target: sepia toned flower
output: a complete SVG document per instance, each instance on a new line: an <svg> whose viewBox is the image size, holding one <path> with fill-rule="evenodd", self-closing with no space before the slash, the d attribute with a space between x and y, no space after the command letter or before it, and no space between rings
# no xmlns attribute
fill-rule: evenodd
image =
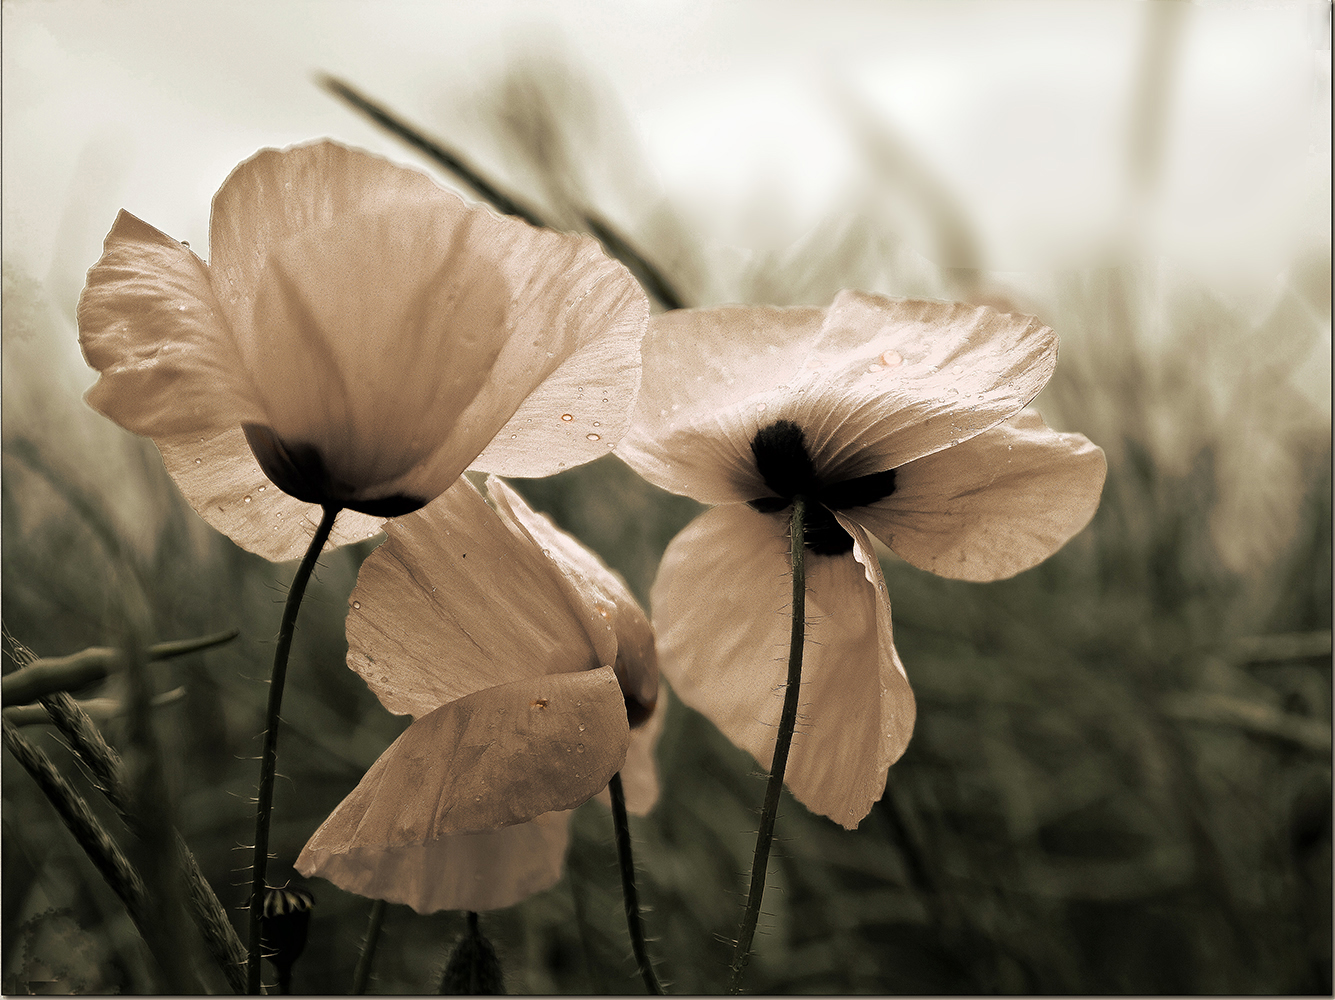
<svg viewBox="0 0 1335 1000"><path fill-rule="evenodd" d="M552 232L462 201L423 174L331 141L262 152L235 168L213 200L208 264L184 245L122 210L89 274L78 307L80 342L87 362L101 374L86 396L90 405L131 431L153 438L172 477L200 515L245 548L277 561L297 557L306 548L323 505L344 508L332 532L335 544L368 536L387 518L418 508L447 489L466 468L523 476L545 476L604 455L626 427L639 381L638 345L647 319L647 299L626 270L588 237Z"/></svg>
<svg viewBox="0 0 1335 1000"><path fill-rule="evenodd" d="M786 678L790 620L789 519L794 496L806 497L806 642L796 731L784 781L800 802L851 829L883 794L887 770L908 745L915 718L914 697L893 641L889 599L871 535L918 568L955 579L985 581L1006 578L1045 559L1088 523L1097 507L1106 469L1103 452L1081 435L1053 432L1028 405L1051 376L1057 357L1057 336L1035 319L962 304L904 300L845 290L828 308L729 307L672 312L653 318L644 345L644 385L632 426L617 452L648 481L714 506L677 535L663 556L651 596L661 667L675 692L766 767L772 759Z"/></svg>
<svg viewBox="0 0 1335 1000"><path fill-rule="evenodd" d="M308 842L296 864L303 875L319 875L354 893L406 904L423 913L444 909L484 910L510 905L558 881L568 841L567 812L604 789L613 775L622 770L629 809L646 813L658 795L652 752L661 724L654 639L648 620L620 579L591 553L530 508L502 480L487 480L494 511L466 478L423 509L387 523L388 541L363 563L348 615L349 662L389 710L415 719Z"/></svg>

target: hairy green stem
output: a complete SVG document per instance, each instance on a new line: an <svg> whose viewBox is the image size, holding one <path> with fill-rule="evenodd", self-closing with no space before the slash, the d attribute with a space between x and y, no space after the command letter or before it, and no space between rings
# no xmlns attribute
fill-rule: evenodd
<svg viewBox="0 0 1335 1000"><path fill-rule="evenodd" d="M340 507L325 506L319 525L293 579L280 624L265 720L265 732L257 801L255 842L253 853L251 897L249 903L249 921L247 979L247 993L259 995L261 984L261 929L268 856L268 841L276 766L279 719L289 653L294 633L297 613L316 562L329 536Z"/></svg>
<svg viewBox="0 0 1335 1000"><path fill-rule="evenodd" d="M365 993L369 980L371 968L378 943L387 905L385 900L377 899L372 902L365 940L354 974L354 978L350 993L354 995L361 995Z"/></svg>
<svg viewBox="0 0 1335 1000"><path fill-rule="evenodd" d="M665 991L657 980L648 952L644 935L635 880L631 841L623 787L619 771L612 778L609 784L616 843L622 885L624 906L630 938L639 973L644 981L647 992L652 995L664 995Z"/></svg>
<svg viewBox="0 0 1335 1000"><path fill-rule="evenodd" d="M796 722L805 636L805 584L804 561L805 537L804 527L806 498L799 495L794 498L791 526L792 614L787 684L754 855L749 892L731 967L730 993L739 993L758 918L765 885L767 867L786 766Z"/></svg>

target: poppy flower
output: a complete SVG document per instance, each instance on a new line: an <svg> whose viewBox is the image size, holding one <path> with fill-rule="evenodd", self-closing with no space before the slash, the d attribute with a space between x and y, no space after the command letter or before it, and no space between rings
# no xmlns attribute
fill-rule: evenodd
<svg viewBox="0 0 1335 1000"><path fill-rule="evenodd" d="M423 913L444 909L482 910L508 906L558 881L568 840L567 813L605 788L613 775L623 770L629 808L645 813L658 795L651 750L661 724L654 642L648 620L623 583L592 554L531 509L502 480L487 480L494 511L466 478L423 509L387 523L388 540L364 562L349 603L347 660L389 710L415 719L308 841L295 866L306 876L319 875L354 893L409 905Z"/></svg>
<svg viewBox="0 0 1335 1000"><path fill-rule="evenodd" d="M79 335L85 358L101 375L86 397L90 405L126 428L154 439L177 486L203 518L248 550L278 561L303 553L324 504L346 509L332 531L336 545L374 534L384 518L416 509L441 493L468 467L507 475L544 476L605 454L626 427L639 379L638 344L647 321L648 301L624 267L608 258L592 238L543 230L462 201L426 176L366 153L326 141L281 150L265 149L233 170L213 200L207 265L184 245L122 210L78 302Z"/></svg>
<svg viewBox="0 0 1335 1000"><path fill-rule="evenodd" d="M806 497L806 642L797 723L785 783L805 806L852 829L883 794L887 770L907 746L915 719L914 695L893 642L889 599L871 535L916 567L959 580L988 581L1010 576L1047 558L1090 520L1097 506L1106 469L1103 452L1081 435L1051 431L1027 405L1050 378L1058 355L1056 334L1035 319L962 304L904 300L844 290L828 309L738 306L673 312L653 318L643 346L644 388L618 454L651 483L714 505L669 543L650 594L661 668L677 694L766 767L772 759L786 679L791 578L788 532L793 496Z"/></svg>

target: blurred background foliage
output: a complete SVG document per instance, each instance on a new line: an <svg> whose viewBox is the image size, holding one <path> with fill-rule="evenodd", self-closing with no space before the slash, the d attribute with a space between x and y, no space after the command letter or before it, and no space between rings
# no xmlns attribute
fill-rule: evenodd
<svg viewBox="0 0 1335 1000"><path fill-rule="evenodd" d="M1085 433L1108 452L1104 501L1091 526L1046 563L1011 580L979 586L935 578L882 551L898 645L919 699L917 730L880 803L849 833L785 797L748 987L758 993L1321 993L1331 992L1331 446L1329 409L1299 384L1315 355L1329 385L1330 237L1295 249L1263 302L1239 302L1188 269L1141 252L1137 213L1154 191L1165 126L1154 110L1181 26L1165 15L1145 35L1138 79L1149 94L1127 135L1128 224L1099 261L1040 274L988 271L971 219L912 146L845 93L843 126L866 158L865 181L793 245L746 251L700 239L660 189L626 112L596 70L545 49L479 85L470 120L432 134L558 229L602 229L639 250L688 305L738 301L825 305L841 287L980 302L1042 316L1063 338L1060 366L1036 404L1053 427ZM80 403L85 378L64 361L76 332L61 293L7 260L4 273L3 612L6 673L28 659L132 640L153 642L241 628L236 642L150 668L154 691L185 693L152 713L172 817L226 906L244 903L258 742L274 634L291 569L249 555L206 527L176 493L151 443L124 433ZM326 554L303 606L286 695L269 881L304 883L317 900L306 953L293 972L296 993L347 991L371 904L319 880L306 884L289 868L307 837L403 728L343 665L345 601L371 543ZM696 714L672 700L659 753L664 795L650 817L631 820L652 952L672 992L711 993L724 988L763 787L754 763ZM144 992L160 981L134 925L24 772L3 756L3 991L8 992ZM576 812L567 875L555 889L482 919L513 993L639 993L624 925L609 812L593 802ZM518 488L619 570L645 604L661 552L700 506L653 489L613 457ZM457 912L424 917L390 906L372 973L371 993L431 992L464 922ZM143 854L49 728L25 729L76 783L135 861ZM123 715L110 716L105 735L132 760L139 751ZM226 982L201 958L202 986L224 991ZM765 212L765 191L738 212ZM126 699L115 677L100 694Z"/></svg>

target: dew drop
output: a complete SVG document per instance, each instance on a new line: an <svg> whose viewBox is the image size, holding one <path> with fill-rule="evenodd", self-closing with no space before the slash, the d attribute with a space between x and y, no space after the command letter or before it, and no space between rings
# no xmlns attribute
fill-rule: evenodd
<svg viewBox="0 0 1335 1000"><path fill-rule="evenodd" d="M887 368L892 368L900 364L903 360L902 356L899 352L892 350L886 350L881 356L881 361Z"/></svg>
<svg viewBox="0 0 1335 1000"><path fill-rule="evenodd" d="M607 397L603 397L601 401L605 404L609 402L609 400Z"/></svg>
<svg viewBox="0 0 1335 1000"><path fill-rule="evenodd" d="M585 745L581 743L577 745L576 750L579 753L585 753Z"/></svg>
<svg viewBox="0 0 1335 1000"><path fill-rule="evenodd" d="M964 370L962 365L957 364L952 367L952 373L958 375L962 374Z"/></svg>
<svg viewBox="0 0 1335 1000"><path fill-rule="evenodd" d="M515 440L518 436L515 434L511 434L509 439Z"/></svg>
<svg viewBox="0 0 1335 1000"><path fill-rule="evenodd" d="M243 503L250 503L252 498L248 495L247 495L243 497Z"/></svg>
<svg viewBox="0 0 1335 1000"><path fill-rule="evenodd" d="M868 373L876 373L884 370L884 366L878 363L871 363L867 369Z"/></svg>
<svg viewBox="0 0 1335 1000"><path fill-rule="evenodd" d="M948 389L948 393L953 396L959 396L959 390L953 386Z"/></svg>
<svg viewBox="0 0 1335 1000"><path fill-rule="evenodd" d="M586 439L592 442L600 441L600 435L595 433L590 433L586 435Z"/></svg>
<svg viewBox="0 0 1335 1000"><path fill-rule="evenodd" d="M262 485L258 488L258 492L262 492L261 493L266 491L267 487L263 485Z"/></svg>
<svg viewBox="0 0 1335 1000"><path fill-rule="evenodd" d="M550 557L551 553L549 548L542 548L542 555Z"/></svg>
<svg viewBox="0 0 1335 1000"><path fill-rule="evenodd" d="M187 249L191 246L190 245L188 241L181 241L181 245Z"/></svg>
<svg viewBox="0 0 1335 1000"><path fill-rule="evenodd" d="M180 312L184 312L188 310L186 304L182 303L177 305L177 310Z"/></svg>
<svg viewBox="0 0 1335 1000"><path fill-rule="evenodd" d="M585 723L580 723L577 729L581 732L585 731L586 727Z"/></svg>
<svg viewBox="0 0 1335 1000"><path fill-rule="evenodd" d="M474 799L475 803L479 803L483 800L481 795L477 795Z"/></svg>
<svg viewBox="0 0 1335 1000"><path fill-rule="evenodd" d="M767 405L765 402L761 402L756 405L756 412L759 413L766 411Z"/></svg>
<svg viewBox="0 0 1335 1000"><path fill-rule="evenodd" d="M568 413L561 414L561 420L565 422L570 422L574 420L573 415Z"/></svg>
<svg viewBox="0 0 1335 1000"><path fill-rule="evenodd" d="M359 601L353 601L351 606L355 609L360 609L361 606Z"/></svg>
<svg viewBox="0 0 1335 1000"><path fill-rule="evenodd" d="M597 427L601 426L599 421L593 421L592 426ZM604 402L606 401L605 399Z"/></svg>
<svg viewBox="0 0 1335 1000"><path fill-rule="evenodd" d="M196 458L194 463L198 465L202 463L202 459L200 458Z"/></svg>

